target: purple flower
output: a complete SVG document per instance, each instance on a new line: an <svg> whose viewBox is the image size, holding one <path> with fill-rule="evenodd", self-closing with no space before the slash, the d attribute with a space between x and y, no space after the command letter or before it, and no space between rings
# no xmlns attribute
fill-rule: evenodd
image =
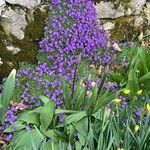
<svg viewBox="0 0 150 150"><path fill-rule="evenodd" d="M57 106L63 105L63 99L60 78L61 77L68 81L68 83L72 84L73 78L76 72L75 70L77 65L81 60L97 66L101 64L109 65L112 62L111 51L108 51L108 33L102 29L99 25L97 21L95 8L90 0L52 0L49 9L49 15L46 21L46 26L44 29L44 37L39 43L40 48L39 53L37 58L38 62L36 66L29 65L20 69L17 75L16 84L18 93L24 105L20 104L14 112L13 106L8 112L6 119L6 124L10 124L16 120L16 111L20 111L26 109L33 108L39 106L39 96L44 95L53 100ZM117 89L115 84L110 87L114 91ZM90 89L90 83L89 86Z"/></svg>
<svg viewBox="0 0 150 150"><path fill-rule="evenodd" d="M60 0L52 0L52 4L57 5L62 1Z"/></svg>

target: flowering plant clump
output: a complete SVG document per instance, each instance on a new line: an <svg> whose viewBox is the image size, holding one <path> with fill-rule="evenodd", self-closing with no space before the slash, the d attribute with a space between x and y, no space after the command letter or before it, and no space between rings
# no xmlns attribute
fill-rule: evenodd
<svg viewBox="0 0 150 150"><path fill-rule="evenodd" d="M58 79L61 75L63 78L71 83L73 79L80 54L81 59L89 64L94 64L95 66L101 64L107 64L111 63L111 58L107 50L108 48L108 38L106 32L100 28L97 22L95 9L91 1L84 0L66 1L59 1L53 0L49 8L49 16L47 20L47 24L45 28L45 36L39 44L41 48L38 57L38 62L37 66L33 68L31 67L25 68L20 71L18 75L18 84L20 84L20 78L27 77L27 80L23 80L26 82L22 89L21 99L26 101L35 102L36 96L43 93L48 97L52 99L57 105L61 105L63 102L61 97L62 91L60 88L60 83ZM37 85L37 91L32 92L32 88L30 83L27 82L31 79L32 85ZM31 98L31 93L39 93L34 95L33 94ZM40 93L38 92L40 89Z"/></svg>
<svg viewBox="0 0 150 150"><path fill-rule="evenodd" d="M108 51L108 36L106 32L99 26L96 17L96 12L92 1L88 0L62 0L64 1L56 0L52 0L49 8L49 12L48 17L46 23L45 31L45 35L43 39L39 42L40 50L38 56L38 62L36 66L27 65L23 65L19 71L17 75L16 84L16 88L14 96L14 100L18 101L21 99L26 106L30 109L38 106L39 104L38 99L40 95L44 95L53 100L57 106L62 105L63 101L61 85L59 78L62 77L66 80L71 84L73 80L76 73L78 63L81 59L88 66L93 65L97 67L101 64L111 64L112 62L111 54L113 53L113 49Z"/></svg>

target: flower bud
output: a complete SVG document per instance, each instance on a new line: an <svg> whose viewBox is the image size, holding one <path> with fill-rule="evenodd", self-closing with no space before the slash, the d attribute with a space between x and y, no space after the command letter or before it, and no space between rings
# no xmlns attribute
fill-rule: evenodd
<svg viewBox="0 0 150 150"><path fill-rule="evenodd" d="M124 89L123 92L126 96L127 95L130 93L130 90L126 89Z"/></svg>
<svg viewBox="0 0 150 150"><path fill-rule="evenodd" d="M137 95L141 95L143 90L138 90L137 93Z"/></svg>
<svg viewBox="0 0 150 150"><path fill-rule="evenodd" d="M149 114L150 112L150 104L147 104L146 107Z"/></svg>
<svg viewBox="0 0 150 150"><path fill-rule="evenodd" d="M122 100L117 98L113 100L114 103L119 104Z"/></svg>
<svg viewBox="0 0 150 150"><path fill-rule="evenodd" d="M138 131L140 127L139 125L136 125L134 129L135 133L138 132Z"/></svg>

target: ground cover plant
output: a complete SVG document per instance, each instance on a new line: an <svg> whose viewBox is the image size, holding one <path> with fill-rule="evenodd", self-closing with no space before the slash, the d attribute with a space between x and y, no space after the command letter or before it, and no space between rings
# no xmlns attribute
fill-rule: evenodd
<svg viewBox="0 0 150 150"><path fill-rule="evenodd" d="M50 4L48 17L46 21L46 26L44 30L45 36L39 43L41 49L37 57L38 61L37 65L32 65L24 63L21 64L16 76L16 87L11 97L15 80L11 73L6 82L1 100L0 111L4 113L1 118L0 132L1 136L0 141L4 149L13 150L29 149L54 150L66 149L71 150L112 150L121 149L130 150L134 149L143 150L150 150L150 69L150 52L149 48L143 47L136 43L122 43L111 41L108 36L107 32L100 28L96 20L96 13L93 4L90 0L72 0L68 1L52 0ZM11 89L7 88L9 84L13 84Z"/></svg>

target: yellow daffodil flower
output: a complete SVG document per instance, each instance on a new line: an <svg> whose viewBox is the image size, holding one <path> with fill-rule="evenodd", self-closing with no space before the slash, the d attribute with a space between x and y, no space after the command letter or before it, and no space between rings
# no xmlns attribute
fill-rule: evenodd
<svg viewBox="0 0 150 150"><path fill-rule="evenodd" d="M119 148L116 150L125 150L123 148Z"/></svg>
<svg viewBox="0 0 150 150"><path fill-rule="evenodd" d="M134 129L135 133L138 132L138 131L140 127L139 125L136 125Z"/></svg>
<svg viewBox="0 0 150 150"><path fill-rule="evenodd" d="M137 93L137 95L141 95L143 91L144 90L138 90Z"/></svg>
<svg viewBox="0 0 150 150"><path fill-rule="evenodd" d="M117 98L113 100L114 103L119 104L122 100Z"/></svg>
<svg viewBox="0 0 150 150"><path fill-rule="evenodd" d="M130 90L126 89L124 89L123 92L126 96L127 95L130 93Z"/></svg>
<svg viewBox="0 0 150 150"><path fill-rule="evenodd" d="M147 104L146 107L149 114L150 112L150 104Z"/></svg>

